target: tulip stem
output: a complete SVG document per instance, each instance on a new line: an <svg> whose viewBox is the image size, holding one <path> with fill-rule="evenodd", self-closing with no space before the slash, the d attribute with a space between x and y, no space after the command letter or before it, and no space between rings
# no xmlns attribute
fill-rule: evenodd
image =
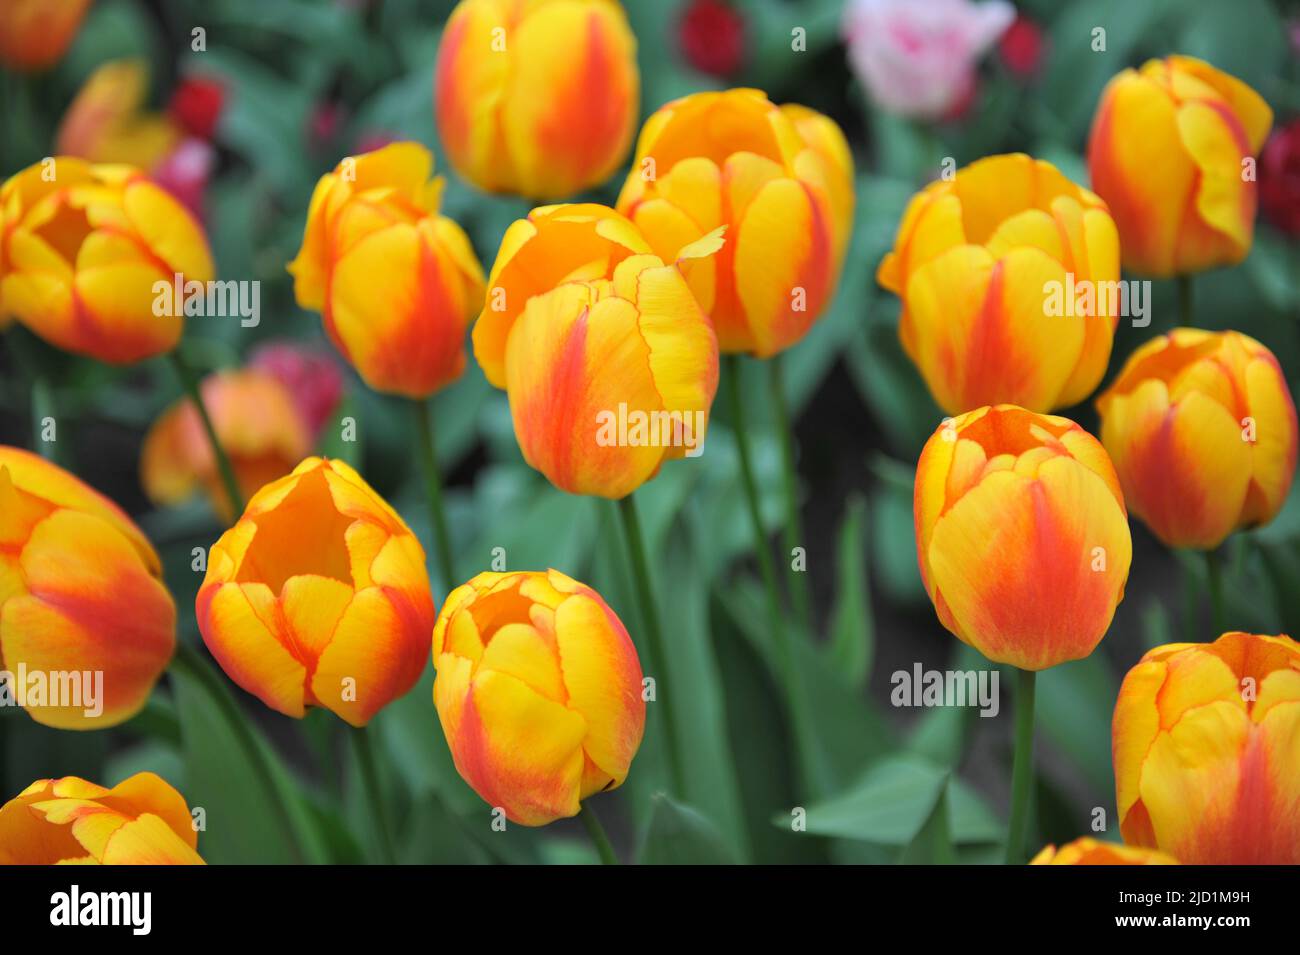
<svg viewBox="0 0 1300 955"><path fill-rule="evenodd" d="M390 825L380 785L371 736L365 727L349 727L349 734L373 819L379 846L381 862L385 865L396 865L396 858Z"/></svg>
<svg viewBox="0 0 1300 955"><path fill-rule="evenodd" d="M806 573L795 568L793 558L794 551L805 544L798 500L793 431L785 392L781 356L777 353L768 362L771 388L777 420L777 429L781 444L786 514L784 541L786 552L785 556L789 589L798 621L810 639L813 631L810 597Z"/></svg>
<svg viewBox="0 0 1300 955"><path fill-rule="evenodd" d="M432 415L429 401L416 399L413 403L416 415L416 427L426 481L434 540L438 554L439 568L444 588L448 591L456 584L452 547L446 519L441 476L437 461Z"/></svg>
<svg viewBox="0 0 1300 955"><path fill-rule="evenodd" d="M251 775L261 781L266 790L267 799L278 816L279 823L285 833L290 834L289 846L296 863L300 864L305 860L299 844L300 833L288 809L270 761L236 701L199 651L183 640L178 640L171 666L202 687L225 718L228 725L244 750L252 768Z"/></svg>
<svg viewBox="0 0 1300 955"><path fill-rule="evenodd" d="M740 363L736 355L726 355L723 373L727 385L743 486L753 531L755 552L767 597L768 611L779 679L783 680L789 719L793 728L794 748L808 794L817 794L811 763L811 727L806 718L802 680L798 668L799 662L787 632L774 565L763 526L758 493L749 447L745 415L740 388Z"/></svg>
<svg viewBox="0 0 1300 955"><path fill-rule="evenodd" d="M178 345L169 354L172 367L197 411L214 456L222 482L231 506L232 519L238 519L244 509L244 504L236 475L230 460L221 444L212 420L202 398L197 374L184 358Z"/></svg>
<svg viewBox="0 0 1300 955"><path fill-rule="evenodd" d="M1006 865L1021 865L1025 860L1024 848L1033 776L1033 751L1035 686L1036 672L1017 668L1017 681L1014 701L1015 711L1015 744L1013 760L1011 806L1006 849Z"/></svg>
<svg viewBox="0 0 1300 955"><path fill-rule="evenodd" d="M656 678L656 684L662 683L667 675L667 656L662 634L654 592L649 573L645 544L635 503L631 494L619 500L619 508L641 608L646 637L644 645L647 667ZM662 708L671 790L678 795L682 795L684 780L675 715L674 692L669 689Z"/></svg>
<svg viewBox="0 0 1300 955"><path fill-rule="evenodd" d="M1211 617L1213 628L1212 639L1216 639L1225 631L1225 619L1222 577L1222 562L1220 552L1216 549L1205 551L1208 587L1211 609Z"/></svg>
<svg viewBox="0 0 1300 955"><path fill-rule="evenodd" d="M1193 290L1191 274L1186 273L1178 276L1177 281L1179 305L1180 323L1183 327L1193 327Z"/></svg>
<svg viewBox="0 0 1300 955"><path fill-rule="evenodd" d="M589 805L585 802L580 804L579 817L583 823L603 865L618 865L619 861L611 843L602 825Z"/></svg>

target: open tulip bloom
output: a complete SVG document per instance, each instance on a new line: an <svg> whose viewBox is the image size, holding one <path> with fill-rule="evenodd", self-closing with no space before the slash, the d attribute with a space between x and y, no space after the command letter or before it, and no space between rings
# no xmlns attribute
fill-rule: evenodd
<svg viewBox="0 0 1300 955"><path fill-rule="evenodd" d="M1004 0L507 0L324 4L318 14L269 19L249 0L179 43L199 0L0 0L0 673L0 865L206 865L153 878L217 880L228 863L1007 863L1047 894L1065 866L1110 867L1135 885L1191 872L1134 867L1300 865L1300 502L1291 500L1300 449L1296 404L1300 129L1280 3L1161 3L1169 15L1120 17L1113 4L1013 4ZM332 895L295 876L214 912L268 899L280 916ZM956 906L985 881L956 875ZM313 920L284 918L301 945ZM14 898L49 872L11 879Z"/></svg>

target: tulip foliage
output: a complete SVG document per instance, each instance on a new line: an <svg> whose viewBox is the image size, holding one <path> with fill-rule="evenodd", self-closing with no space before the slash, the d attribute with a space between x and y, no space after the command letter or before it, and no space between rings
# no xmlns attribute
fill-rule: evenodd
<svg viewBox="0 0 1300 955"><path fill-rule="evenodd" d="M1263 0L1239 18L1231 5L1171 0L1167 19L999 0L670 0L460 0L440 19L420 4L284 4L271 34L263 3L232 0L200 48L175 50L174 23L206 22L200 0L99 4L0 0L0 76L24 98L0 122L0 864L723 862L1006 862L1042 865L1297 864L1300 856L1300 515L1296 484L1300 279L1294 263L1298 107L1284 77L1282 16Z"/></svg>

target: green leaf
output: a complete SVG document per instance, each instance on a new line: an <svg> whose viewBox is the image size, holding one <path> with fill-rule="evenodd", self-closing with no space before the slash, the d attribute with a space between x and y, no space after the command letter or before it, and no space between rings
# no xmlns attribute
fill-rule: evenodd
<svg viewBox="0 0 1300 955"><path fill-rule="evenodd" d="M1118 688L1117 677L1101 654L1095 653L1086 658L1052 667L1039 673L1035 708L1037 723L1043 733L1082 773L1093 791L1080 793L1080 798L1105 801L1108 793L1113 792L1110 727Z"/></svg>
<svg viewBox="0 0 1300 955"><path fill-rule="evenodd" d="M651 817L639 854L641 864L658 865L704 865L737 864L738 860L714 824L697 809L675 801L665 794L659 793L651 797Z"/></svg>
<svg viewBox="0 0 1300 955"><path fill-rule="evenodd" d="M838 545L838 585L835 604L832 610L830 629L831 636L830 655L836 673L851 686L862 686L869 676L874 648L874 620L870 605L870 589L865 558L866 505L863 496L855 494L849 499L840 530Z"/></svg>
<svg viewBox="0 0 1300 955"><path fill-rule="evenodd" d="M807 833L853 839L882 845L906 847L918 836L938 804L948 778L948 772L921 758L899 755L889 757L870 768L855 785L842 794L808 807L806 819ZM788 818L777 816L773 820L776 825L789 825Z"/></svg>
<svg viewBox="0 0 1300 955"><path fill-rule="evenodd" d="M941 792L930 813L919 831L905 848L899 861L906 864L955 864L956 857L949 825L949 804L946 787Z"/></svg>

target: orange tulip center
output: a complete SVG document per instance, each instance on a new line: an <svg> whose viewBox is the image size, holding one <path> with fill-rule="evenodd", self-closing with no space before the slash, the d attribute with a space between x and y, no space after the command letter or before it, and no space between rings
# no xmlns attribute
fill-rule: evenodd
<svg viewBox="0 0 1300 955"><path fill-rule="evenodd" d="M338 511L323 471L319 469L303 476L285 499L273 508L252 517L257 529L234 579L238 582L263 582L277 595L290 576L317 575L354 585L349 553L346 544L346 533L354 519Z"/></svg>

